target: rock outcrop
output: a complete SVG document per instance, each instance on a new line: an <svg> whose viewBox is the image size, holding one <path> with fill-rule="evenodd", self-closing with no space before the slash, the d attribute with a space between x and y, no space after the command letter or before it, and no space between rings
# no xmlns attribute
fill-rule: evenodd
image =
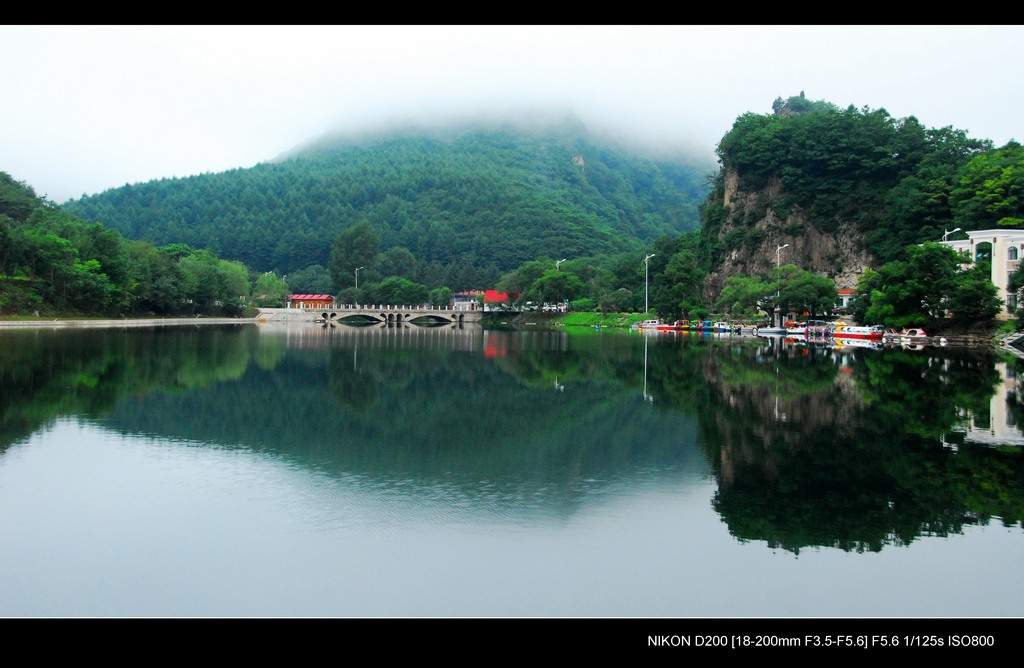
<svg viewBox="0 0 1024 668"><path fill-rule="evenodd" d="M707 276L704 286L704 297L712 301L720 294L725 278L736 275L768 274L777 264L791 264L833 280L839 289L854 289L862 272L874 264L874 257L865 248L863 237L853 222L838 221L831 224L828 231L811 221L799 207L786 205L782 183L777 178L758 191L745 191L740 188L740 180L735 171L727 170L724 174L723 205L728 213L717 233L718 240L727 249L721 265Z"/></svg>

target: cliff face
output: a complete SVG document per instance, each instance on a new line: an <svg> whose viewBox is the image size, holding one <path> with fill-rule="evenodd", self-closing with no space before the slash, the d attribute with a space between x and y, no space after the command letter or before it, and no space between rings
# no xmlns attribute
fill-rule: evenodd
<svg viewBox="0 0 1024 668"><path fill-rule="evenodd" d="M863 237L853 222L840 221L831 225L830 231L825 231L809 219L797 206L786 206L781 181L775 180L759 191L745 191L740 188L738 175L732 169L724 172L724 195L721 203L728 213L717 233L718 241L727 249L721 266L707 276L704 286L704 297L713 300L720 294L725 279L738 274L753 275L770 273L778 260L782 265L791 264L834 280L838 289L854 289L864 269L874 264L874 257L865 249ZM779 246L788 246L777 252Z"/></svg>

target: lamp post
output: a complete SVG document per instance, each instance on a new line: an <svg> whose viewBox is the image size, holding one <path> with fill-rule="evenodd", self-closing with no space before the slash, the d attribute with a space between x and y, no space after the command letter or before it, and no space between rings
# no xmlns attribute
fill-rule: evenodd
<svg viewBox="0 0 1024 668"><path fill-rule="evenodd" d="M951 231L945 231L942 239L943 241L944 242L948 240L948 236L951 234L955 233L962 230L962 228L958 227Z"/></svg>
<svg viewBox="0 0 1024 668"><path fill-rule="evenodd" d="M556 271L560 271L560 264L565 261L567 261L565 259L561 259L561 260L556 261Z"/></svg>
<svg viewBox="0 0 1024 668"><path fill-rule="evenodd" d="M645 314L647 314L649 307L648 294L649 296L649 259L655 256L655 254L651 254L646 256L644 261L645 263Z"/></svg>
<svg viewBox="0 0 1024 668"><path fill-rule="evenodd" d="M359 267L355 269L355 288L358 289L358 273L363 267Z"/></svg>
<svg viewBox="0 0 1024 668"><path fill-rule="evenodd" d="M782 249L786 248L790 244L785 244L777 247L776 251L777 259L777 270L780 266L780 254ZM776 304L775 311L780 312L779 319L779 325L781 325L782 319L781 310L778 304L780 293L781 292L777 291L776 300Z"/></svg>
<svg viewBox="0 0 1024 668"><path fill-rule="evenodd" d="M784 244L786 245L781 245L777 247L776 251L777 259L777 268L780 267L780 254L782 249L786 248L790 244Z"/></svg>

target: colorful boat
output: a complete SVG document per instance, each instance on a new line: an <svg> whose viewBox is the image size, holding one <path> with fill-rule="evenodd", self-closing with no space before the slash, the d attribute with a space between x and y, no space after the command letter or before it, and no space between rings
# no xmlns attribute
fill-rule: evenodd
<svg viewBox="0 0 1024 668"><path fill-rule="evenodd" d="M832 337L836 339L877 341L881 341L885 335L885 331L884 327L878 325L866 326L857 326L841 324L836 327L832 332Z"/></svg>

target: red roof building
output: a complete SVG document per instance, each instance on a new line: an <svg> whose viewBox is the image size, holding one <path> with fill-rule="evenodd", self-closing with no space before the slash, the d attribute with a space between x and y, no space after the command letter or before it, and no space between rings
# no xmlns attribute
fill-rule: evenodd
<svg viewBox="0 0 1024 668"><path fill-rule="evenodd" d="M289 308L311 308L315 309L324 308L334 308L334 298L328 294L292 294L289 298Z"/></svg>

